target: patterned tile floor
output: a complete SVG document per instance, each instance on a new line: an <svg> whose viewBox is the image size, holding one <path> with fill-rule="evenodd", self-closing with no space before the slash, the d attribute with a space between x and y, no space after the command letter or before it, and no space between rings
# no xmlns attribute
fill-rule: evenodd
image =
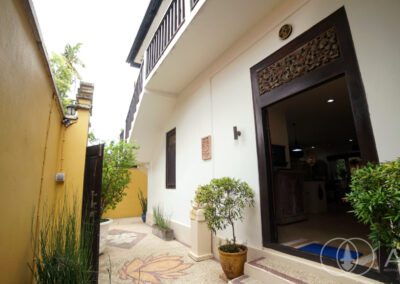
<svg viewBox="0 0 400 284"><path fill-rule="evenodd" d="M109 277L111 274L111 283L133 283L137 284L184 283L210 283L221 284L226 283L218 278L222 271L220 265L216 260L208 260L200 262L195 262L188 256L189 248L178 241L164 241L153 235L152 235L150 226L143 224L140 218L123 218L121 219L115 219L111 226L109 235L107 239L107 245L104 252L99 258L99 283L110 283ZM111 269L111 273L107 272Z"/></svg>

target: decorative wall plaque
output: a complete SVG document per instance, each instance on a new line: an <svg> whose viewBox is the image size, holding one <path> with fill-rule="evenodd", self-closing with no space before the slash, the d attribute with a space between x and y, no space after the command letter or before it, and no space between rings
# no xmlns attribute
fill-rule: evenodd
<svg viewBox="0 0 400 284"><path fill-rule="evenodd" d="M210 160L212 158L211 145L211 136L207 136L207 137L202 138L202 159L205 160Z"/></svg>
<svg viewBox="0 0 400 284"><path fill-rule="evenodd" d="M279 31L279 36L281 40L285 40L286 39L291 35L292 31L292 25L288 24L286 24L282 26Z"/></svg>
<svg viewBox="0 0 400 284"><path fill-rule="evenodd" d="M257 78L259 90L259 94L262 95L294 79L335 60L340 57L340 52L335 30L333 26L310 41L306 43L291 53L273 63L257 73Z"/></svg>

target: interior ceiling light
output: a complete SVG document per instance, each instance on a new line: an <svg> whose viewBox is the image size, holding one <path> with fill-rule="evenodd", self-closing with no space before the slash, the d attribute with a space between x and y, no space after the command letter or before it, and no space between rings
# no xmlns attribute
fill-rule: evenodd
<svg viewBox="0 0 400 284"><path fill-rule="evenodd" d="M327 103L333 103L335 100L332 98L331 98L327 100Z"/></svg>
<svg viewBox="0 0 400 284"><path fill-rule="evenodd" d="M296 125L294 122L293 125L295 133L295 142L294 146L292 150L292 152L301 152L304 150L298 145L297 138Z"/></svg>
<svg viewBox="0 0 400 284"><path fill-rule="evenodd" d="M315 149L316 147L315 146L311 146L311 149Z"/></svg>
<svg viewBox="0 0 400 284"><path fill-rule="evenodd" d="M352 140L350 137L349 142L353 142L353 138Z"/></svg>

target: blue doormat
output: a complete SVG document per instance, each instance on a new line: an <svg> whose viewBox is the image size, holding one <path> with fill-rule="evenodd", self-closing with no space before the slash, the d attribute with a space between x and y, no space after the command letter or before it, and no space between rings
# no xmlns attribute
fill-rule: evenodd
<svg viewBox="0 0 400 284"><path fill-rule="evenodd" d="M313 253L319 255L321 254L321 250L323 249L322 255L328 257L335 259L336 259L337 255L339 260L345 259L348 260L353 260L358 258L362 256L363 254L364 253L349 250L345 251L347 250L341 248L339 249L335 247L329 246L325 246L325 247L321 244L316 243L312 243L299 248L298 247L299 250Z"/></svg>

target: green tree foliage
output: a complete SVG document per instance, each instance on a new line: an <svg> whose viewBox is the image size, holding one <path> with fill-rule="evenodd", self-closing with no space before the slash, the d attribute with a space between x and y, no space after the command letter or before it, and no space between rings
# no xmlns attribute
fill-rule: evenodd
<svg viewBox="0 0 400 284"><path fill-rule="evenodd" d="M79 50L82 44L83 43L79 43L74 46L72 46L69 44L66 45L64 51L61 55L54 53L52 55L50 62L51 69L54 76L56 87L60 95L64 110L66 110L66 106L72 103L72 99L69 99L67 94L70 89L72 84L77 80L75 79L81 79L80 75L76 68L77 66L86 67L83 63L78 57Z"/></svg>
<svg viewBox="0 0 400 284"><path fill-rule="evenodd" d="M98 138L97 139L92 131L90 131L88 135L88 138L89 144L93 145L94 144L99 144L97 143L101 142Z"/></svg>
<svg viewBox="0 0 400 284"><path fill-rule="evenodd" d="M204 213L209 229L216 233L217 230L223 230L230 225L232 229L232 237L233 246L236 247L236 239L234 222L238 220L243 221L244 217L244 209L248 206L254 206L254 193L253 191L246 182L242 182L238 179L224 177L219 179L212 179L210 183L200 187L195 199L198 204L204 207L205 213Z"/></svg>
<svg viewBox="0 0 400 284"><path fill-rule="evenodd" d="M123 197L126 196L125 190L131 179L130 173L129 169L133 167L136 163L136 157L139 147L121 140L118 142L111 141L104 151L103 162L101 201L103 213L110 209L115 209L117 204L122 201Z"/></svg>
<svg viewBox="0 0 400 284"><path fill-rule="evenodd" d="M389 162L378 165L375 165L370 163L355 172L352 177L351 192L346 195L354 210L352 211L361 222L370 226L371 233L369 237L375 247L383 246L400 248L400 158L396 161Z"/></svg>
<svg viewBox="0 0 400 284"><path fill-rule="evenodd" d="M78 54L82 43L77 43L74 47L69 44L66 45L64 51L63 56L66 60L66 62L68 66L72 72L73 76L72 79L74 83L75 78L80 79L82 78L76 69L76 65L77 66L85 67L84 63L79 59Z"/></svg>

